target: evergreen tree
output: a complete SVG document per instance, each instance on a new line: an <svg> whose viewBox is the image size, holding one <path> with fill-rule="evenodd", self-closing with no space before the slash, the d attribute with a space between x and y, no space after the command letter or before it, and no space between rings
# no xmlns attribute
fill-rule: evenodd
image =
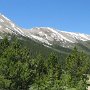
<svg viewBox="0 0 90 90"><path fill-rule="evenodd" d="M14 42L13 42L11 46L10 46L4 51L2 56L0 58L0 76L3 78L0 78L1 79L0 81L3 80L1 84L4 83L3 88L5 89L7 88L9 90L28 90L29 88L29 84L30 86L33 82L34 78L34 73L31 67L29 66L31 66L29 62L31 61L30 59L30 55L28 50L25 48L24 47L22 48L18 41ZM9 85L6 84L6 82L10 82L8 83ZM0 88L2 88L1 86Z"/></svg>
<svg viewBox="0 0 90 90"><path fill-rule="evenodd" d="M52 88L49 90L56 90L54 89L58 90L61 89L61 79L60 81L62 72L61 66L56 55L57 54L51 53L47 61L48 75L47 73L48 77L47 75L48 79L47 77L48 81L47 80L48 84L48 88Z"/></svg>
<svg viewBox="0 0 90 90"><path fill-rule="evenodd" d="M71 54L69 56L66 61L66 72L69 73L70 77L71 75L71 84L72 86L71 87L79 86L77 85L81 83L82 80L83 85L82 83L82 87L84 87L85 89L83 90L86 90L86 84L87 77L86 73L88 69L90 64L89 65L89 60L87 56L88 55L86 55L82 52L78 52L77 48L75 47Z"/></svg>
<svg viewBox="0 0 90 90"><path fill-rule="evenodd" d="M42 86L43 80L44 77L47 72L47 69L45 65L45 61L41 55L39 54L36 58L35 60L34 58L34 62L36 73L36 78L35 82L37 85L37 89L40 90Z"/></svg>
<svg viewBox="0 0 90 90"><path fill-rule="evenodd" d="M8 37L5 37L0 43L0 57L4 51L10 44L9 39L8 41Z"/></svg>

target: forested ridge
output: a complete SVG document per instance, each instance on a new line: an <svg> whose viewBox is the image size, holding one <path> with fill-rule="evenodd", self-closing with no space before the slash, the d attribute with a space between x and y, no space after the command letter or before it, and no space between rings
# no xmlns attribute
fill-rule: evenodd
<svg viewBox="0 0 90 90"><path fill-rule="evenodd" d="M48 55L44 56L44 53L39 53L31 51L38 47L33 48L28 47L28 45L24 44L24 45L16 38L12 39L14 40L9 40L5 37L0 43L0 90L87 90L87 81L88 79L87 74L89 74L90 70L90 60L88 56L84 53L83 52L79 52L76 47L73 50L69 55L65 56L64 56L65 54L58 56L60 55L56 53L52 51L52 52L48 50L47 54ZM44 50L43 52L45 52ZM39 48L38 49L39 51ZM62 58L63 57L65 58Z"/></svg>

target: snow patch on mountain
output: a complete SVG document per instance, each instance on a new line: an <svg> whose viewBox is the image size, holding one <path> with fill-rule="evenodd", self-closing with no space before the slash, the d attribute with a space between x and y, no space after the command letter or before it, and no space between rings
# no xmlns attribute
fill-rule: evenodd
<svg viewBox="0 0 90 90"><path fill-rule="evenodd" d="M46 36L44 38L46 37L47 40L52 41L56 41L54 40L59 41L65 41L69 42L74 43L74 42L70 40L57 31L51 28L47 27L41 27L39 28L35 28L31 29L31 33L35 35L39 34L40 37Z"/></svg>
<svg viewBox="0 0 90 90"><path fill-rule="evenodd" d="M0 22L4 22L4 20L2 19L0 19Z"/></svg>
<svg viewBox="0 0 90 90"><path fill-rule="evenodd" d="M10 21L8 18L1 14L0 14L2 17L8 21Z"/></svg>
<svg viewBox="0 0 90 90"><path fill-rule="evenodd" d="M16 35L18 34L24 36L24 32L23 32L22 28L20 28L16 25L10 20L6 17L4 15L0 14L0 32L3 32L12 34L12 33Z"/></svg>
<svg viewBox="0 0 90 90"><path fill-rule="evenodd" d="M16 35L19 35L27 37L41 42L46 44L51 45L55 44L62 45L64 47L68 46L69 48L69 44L75 43L79 43L81 41L86 41L90 40L90 35L85 34L81 33L77 33L62 31L52 28L48 27L36 27L29 30L25 29L19 27L6 17L4 15L0 14L0 32L3 33L8 33L12 34L12 33Z"/></svg>
<svg viewBox="0 0 90 90"><path fill-rule="evenodd" d="M70 32L62 31L48 27L35 27L37 28L33 28L27 32L32 33L28 35L30 36L29 37L33 35L33 38L36 40L38 40L42 42L43 43L50 44L48 45L52 44L51 45L55 42L59 44L63 44L61 45L65 47L67 45L69 48L69 45L66 44L69 43L67 44L73 43L78 43L80 41L86 41L90 40L90 35L80 33L76 33Z"/></svg>
<svg viewBox="0 0 90 90"><path fill-rule="evenodd" d="M30 36L35 39L40 41L49 45L53 45L51 44L46 40L40 37L33 35Z"/></svg>
<svg viewBox="0 0 90 90"><path fill-rule="evenodd" d="M81 33L76 33L63 31L59 31L62 33L66 34L67 38L70 38L68 37L73 38L73 39L75 43L75 40L87 41L90 40L90 35L85 34Z"/></svg>

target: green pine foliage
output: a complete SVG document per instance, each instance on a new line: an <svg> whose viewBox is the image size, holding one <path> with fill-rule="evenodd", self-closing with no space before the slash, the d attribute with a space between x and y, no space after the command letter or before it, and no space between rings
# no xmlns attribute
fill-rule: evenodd
<svg viewBox="0 0 90 90"><path fill-rule="evenodd" d="M52 50L44 47L42 45L33 43L33 41L26 43L25 44L26 40L22 45L22 40L18 40L18 39L13 37L13 39L9 40L7 38L3 39L0 43L0 90L87 90L87 83L88 77L87 79L87 74L89 74L90 65L90 61L87 55L82 52L79 52L76 47L74 49L69 56L67 53L68 57L64 60L62 57L66 58L65 54L61 55L60 53L56 53L56 52L51 53ZM47 52L47 54L44 53Z"/></svg>
<svg viewBox="0 0 90 90"><path fill-rule="evenodd" d="M28 86L33 83L33 78L34 74L33 76L34 73L31 67L29 66L31 66L30 59L29 51L25 48L21 48L21 47L19 43L17 39L16 41L15 41L5 50L0 58L0 72L1 72L0 74L1 78L3 81L3 83L10 82L9 85L5 85L5 87L3 84L3 88L10 90L26 90L30 87Z"/></svg>
<svg viewBox="0 0 90 90"><path fill-rule="evenodd" d="M71 84L71 87L77 87L75 88L79 87L78 88L77 90L86 90L87 84L86 82L88 78L87 77L87 70L89 70L90 66L90 61L86 54L85 54L82 52L78 52L77 48L75 47L71 54L69 55L66 61L66 74L69 74L71 77L71 82L70 80Z"/></svg>

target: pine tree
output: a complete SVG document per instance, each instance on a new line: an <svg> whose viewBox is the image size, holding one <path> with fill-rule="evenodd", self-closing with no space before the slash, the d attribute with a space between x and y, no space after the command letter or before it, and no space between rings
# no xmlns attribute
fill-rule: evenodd
<svg viewBox="0 0 90 90"><path fill-rule="evenodd" d="M89 68L89 64L90 66L89 61L89 60L87 56L87 55L82 52L78 52L77 48L75 47L71 54L69 55L66 61L66 72L70 74L71 76L71 81L72 79L71 84L72 86L70 87L74 87L78 85L81 80L83 84L82 83L82 87L86 88L86 83L87 77L86 73ZM84 90L86 90L85 88Z"/></svg>
<svg viewBox="0 0 90 90"><path fill-rule="evenodd" d="M28 49L24 47L22 48L19 42L18 41L18 40L14 42L3 52L3 54L0 58L0 76L4 78L0 78L1 79L0 81L3 80L3 82L1 83L0 84L5 83L4 84L3 89L8 88L6 89L13 90L27 90L29 89L29 85L31 85L33 83L34 79L34 73L31 67L30 68L31 64L30 62L31 62L29 51L30 50L26 50ZM6 82L9 82L7 86Z"/></svg>
<svg viewBox="0 0 90 90"><path fill-rule="evenodd" d="M4 51L8 46L9 48L10 43L8 39L8 37L5 37L0 43L0 57Z"/></svg>
<svg viewBox="0 0 90 90"><path fill-rule="evenodd" d="M51 53L47 61L47 69L48 73L47 76L47 80L48 86L47 84L48 88L52 88L49 90L56 90L54 89L59 90L60 89L61 90L61 79L60 81L62 72L61 66L56 55L57 54Z"/></svg>
<svg viewBox="0 0 90 90"><path fill-rule="evenodd" d="M37 89L40 90L41 90L42 86L43 80L44 77L47 72L47 69L45 65L45 61L41 55L40 53L36 58L35 60L34 58L34 62L36 73L36 78L35 82L37 86Z"/></svg>

